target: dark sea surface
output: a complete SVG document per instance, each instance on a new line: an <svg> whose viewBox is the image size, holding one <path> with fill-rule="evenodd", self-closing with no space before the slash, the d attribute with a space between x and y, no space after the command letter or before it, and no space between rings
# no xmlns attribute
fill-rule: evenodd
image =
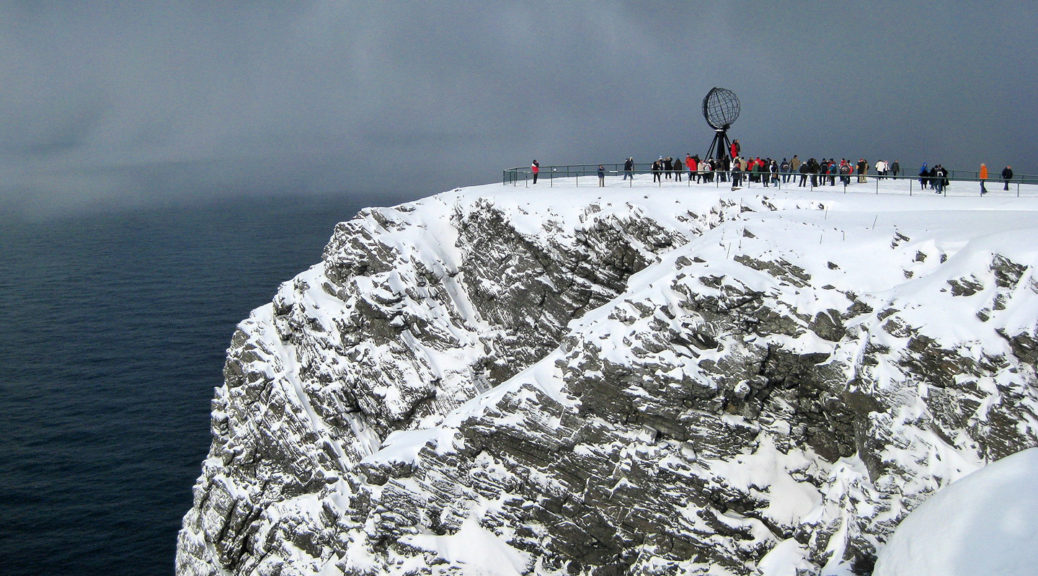
<svg viewBox="0 0 1038 576"><path fill-rule="evenodd" d="M174 573L175 536L192 501L192 487L209 447L209 404L214 388L222 384L223 358L236 324L272 298L279 284L318 262L336 222L349 219L364 206L397 204L402 199L292 197L227 200L196 205L22 223L0 222L0 575L157 575Z"/></svg>

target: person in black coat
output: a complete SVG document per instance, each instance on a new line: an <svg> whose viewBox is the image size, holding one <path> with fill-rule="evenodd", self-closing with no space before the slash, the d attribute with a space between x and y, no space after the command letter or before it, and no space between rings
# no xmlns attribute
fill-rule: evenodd
<svg viewBox="0 0 1038 576"><path fill-rule="evenodd" d="M742 175L740 162L737 159L731 166L732 189L733 191L741 187L741 175Z"/></svg>
<svg viewBox="0 0 1038 576"><path fill-rule="evenodd" d="M1010 165L1004 167L1001 173L1002 178L1004 183L1004 190L1009 190L1009 182L1013 176L1013 172Z"/></svg>

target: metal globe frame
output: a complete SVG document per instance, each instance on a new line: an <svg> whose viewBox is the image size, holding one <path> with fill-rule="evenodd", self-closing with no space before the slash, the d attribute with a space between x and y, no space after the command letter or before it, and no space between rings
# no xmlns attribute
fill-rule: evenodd
<svg viewBox="0 0 1038 576"><path fill-rule="evenodd" d="M705 158L721 161L729 157L728 153L731 143L726 132L738 117L741 110L740 102L736 94L732 91L724 88L714 87L704 97L702 105L703 115L708 124L716 131Z"/></svg>

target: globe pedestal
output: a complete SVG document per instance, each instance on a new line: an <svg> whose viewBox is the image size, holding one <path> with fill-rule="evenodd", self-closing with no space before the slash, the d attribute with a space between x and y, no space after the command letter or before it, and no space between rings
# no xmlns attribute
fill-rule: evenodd
<svg viewBox="0 0 1038 576"><path fill-rule="evenodd" d="M722 162L729 157L728 151L731 149L731 143L727 135L726 129L722 128L715 131L715 135L706 154L705 158L712 159Z"/></svg>

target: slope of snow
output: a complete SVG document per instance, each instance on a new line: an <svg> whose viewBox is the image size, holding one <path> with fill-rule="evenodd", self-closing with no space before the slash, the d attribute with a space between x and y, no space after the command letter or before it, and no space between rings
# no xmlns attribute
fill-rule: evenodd
<svg viewBox="0 0 1038 576"><path fill-rule="evenodd" d="M888 543L880 552L873 576L974 576L978 575L1031 576L1038 570L1038 491L1035 487L1035 479L1038 475L1038 448L1031 448L1000 460L946 487L917 508L901 523Z"/></svg>

